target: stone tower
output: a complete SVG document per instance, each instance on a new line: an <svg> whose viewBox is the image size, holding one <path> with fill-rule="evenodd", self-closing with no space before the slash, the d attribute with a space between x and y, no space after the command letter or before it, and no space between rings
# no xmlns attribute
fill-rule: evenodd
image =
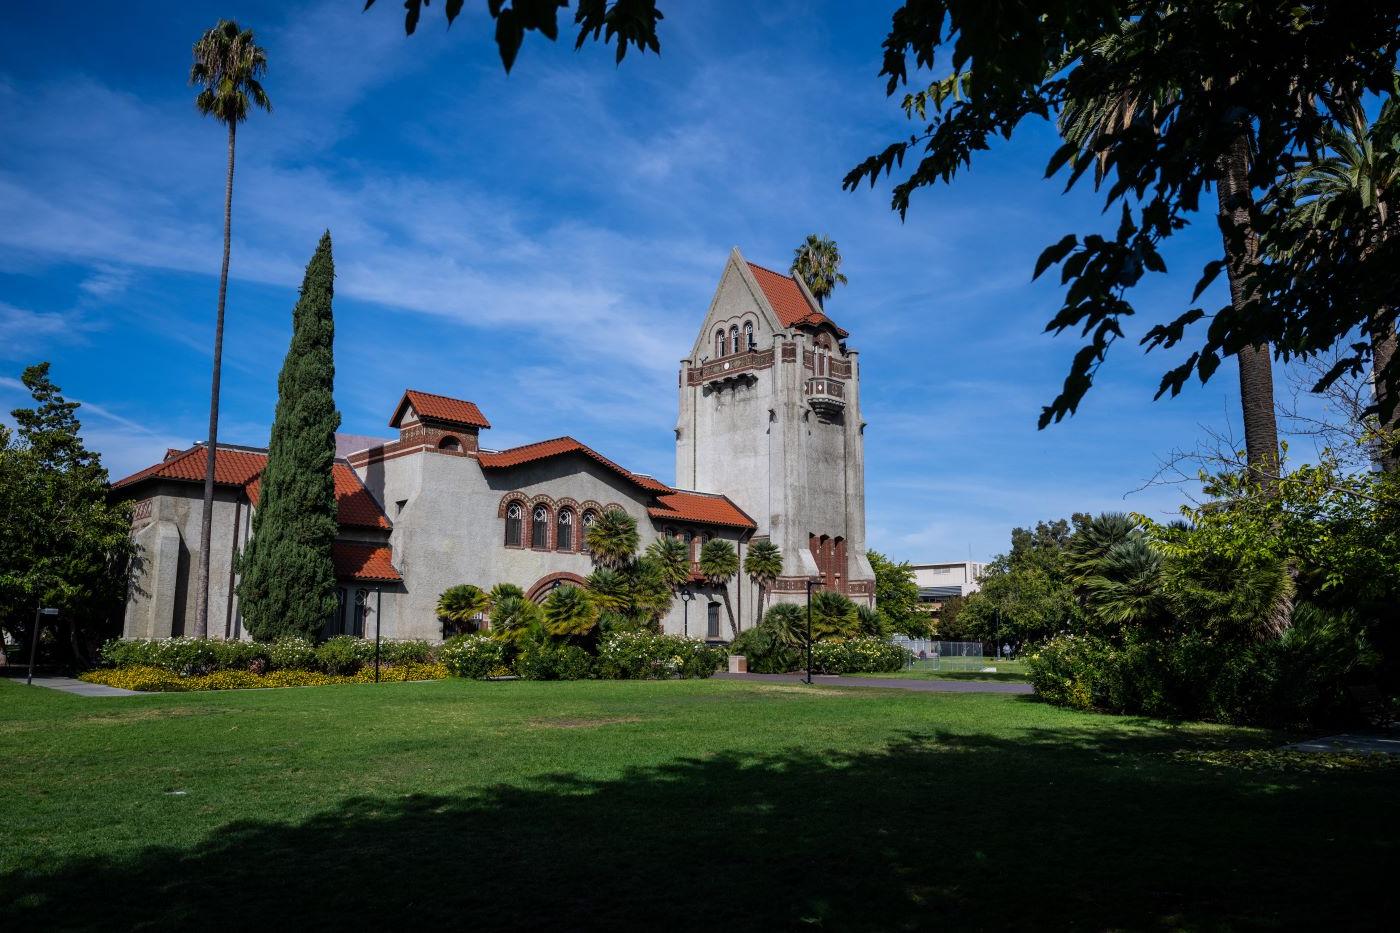
<svg viewBox="0 0 1400 933"><path fill-rule="evenodd" d="M772 590L772 601L804 601L806 580L814 577L862 605L874 604L874 576L865 552L863 429L860 406L858 353L846 345L847 332L827 317L801 279L751 264L734 248L689 357L680 363L676 479L678 487L724 493L756 521L755 539L768 538L783 551L783 574Z"/></svg>

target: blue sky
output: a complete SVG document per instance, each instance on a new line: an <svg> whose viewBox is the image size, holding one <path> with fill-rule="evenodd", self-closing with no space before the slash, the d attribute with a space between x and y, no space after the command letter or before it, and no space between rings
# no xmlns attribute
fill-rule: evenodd
<svg viewBox="0 0 1400 933"><path fill-rule="evenodd" d="M807 232L825 232L839 241L850 282L827 305L863 356L870 546L909 561L986 558L1006 548L1010 527L1084 510L1128 509L1166 517L1182 500L1180 489L1144 486L1162 457L1238 421L1233 366L1175 400L1151 401L1160 374L1180 357L1119 344L1076 418L1038 432L1038 409L1055 395L1077 341L1040 333L1059 303L1056 280L1029 281L1038 251L1065 233L1110 226L1093 194L1041 180L1054 135L1040 126L982 156L954 185L918 194L906 223L888 209L888 186L848 194L839 183L851 165L908 131L896 103L884 97L878 54L893 3L665 3L661 54L612 63L610 50L528 38L512 75L502 73L482 3L473 1L449 32L435 4L414 37L405 39L393 0L361 15L359 0L277 3L142 2L115 16L102 3L8 4L0 12L0 401L4 412L25 401L17 377L27 363L46 358L67 395L83 401L85 435L117 477L204 436L222 218L225 133L195 113L186 80L191 42L222 15L255 29L272 62L265 83L276 110L255 114L239 133L220 439L265 444L297 284L322 229L332 230L337 266L337 396L346 432L380 435L405 386L476 400L495 425L482 442L498 448L569 433L636 470L674 479L675 369L704 313L731 245L757 263L783 269ZM1209 217L1166 253L1171 272L1140 291L1144 318L1160 319L1183 308L1215 235Z"/></svg>

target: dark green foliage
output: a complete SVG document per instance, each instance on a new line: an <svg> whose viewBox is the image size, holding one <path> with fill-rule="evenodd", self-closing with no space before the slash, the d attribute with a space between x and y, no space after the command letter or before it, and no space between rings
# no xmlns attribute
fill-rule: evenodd
<svg viewBox="0 0 1400 933"><path fill-rule="evenodd" d="M596 634L598 619L598 609L588 591L569 585L563 585L553 590L542 604L544 630L555 638L587 638Z"/></svg>
<svg viewBox="0 0 1400 933"><path fill-rule="evenodd" d="M309 264L293 315L293 338L279 377L279 398L271 435L267 465L262 474L260 500L252 520L252 537L239 562L241 577L238 592L241 610L252 637L265 641L289 634L315 635L336 609L336 578L331 552L338 528L332 467L335 459L335 433L341 421L333 399L334 374L332 301L334 272L331 239L327 231Z"/></svg>
<svg viewBox="0 0 1400 933"><path fill-rule="evenodd" d="M620 509L609 509L603 513L586 533L586 542L595 563L602 567L615 570L621 569L635 560L640 537L637 528L636 519Z"/></svg>
<svg viewBox="0 0 1400 933"><path fill-rule="evenodd" d="M346 675L356 673L366 661L372 662L374 645L370 642L349 636L338 636L328 640L317 647L315 655L317 667L327 673Z"/></svg>
<svg viewBox="0 0 1400 933"><path fill-rule="evenodd" d="M917 638L929 636L929 616L919 611L919 589L909 562L895 563L877 551L868 551L867 555L875 574L876 612L881 616L881 626L891 632Z"/></svg>
<svg viewBox="0 0 1400 933"><path fill-rule="evenodd" d="M843 260L836 242L826 235L809 234L801 245L797 248L789 272L800 277L817 300L820 307L824 307L825 298L830 296L838 285L847 284L847 277L839 271Z"/></svg>
<svg viewBox="0 0 1400 933"><path fill-rule="evenodd" d="M119 630L128 560L141 560L131 546L129 505L108 501L107 474L98 455L84 446L76 413L80 403L66 401L50 379L48 362L25 368L21 378L36 407L14 409L15 433L0 424L0 635L13 642L25 644L38 606L59 608L58 637L46 644L44 653L50 660L90 662L103 638ZM54 630L51 624L45 626L46 639Z"/></svg>
<svg viewBox="0 0 1400 933"><path fill-rule="evenodd" d="M749 671L755 673L783 673L797 669L802 662L803 655L794 644L789 641L781 627L775 623L773 618L779 609L788 604L780 604L769 611L763 624L745 630L730 642L728 649L731 654L746 656Z"/></svg>
<svg viewBox="0 0 1400 933"><path fill-rule="evenodd" d="M1028 670L1039 695L1049 702L1081 709L1289 728L1316 728L1355 722L1359 711L1347 685L1374 683L1378 656L1367 643L1355 616L1323 612L1305 604L1294 610L1293 623L1280 638L1258 643L1223 642L1195 632L1169 639L1134 637L1121 646L1100 636L1059 636L1028 657Z"/></svg>
<svg viewBox="0 0 1400 933"><path fill-rule="evenodd" d="M524 646L516 660L516 670L519 676L527 680L578 680L590 677L593 669L593 657L583 649L573 644L545 642L538 644L531 644Z"/></svg>
<svg viewBox="0 0 1400 933"><path fill-rule="evenodd" d="M815 642L826 638L853 637L860 633L861 625L857 615L857 607L849 598L838 592L825 590L818 590L811 595L811 615L812 637Z"/></svg>

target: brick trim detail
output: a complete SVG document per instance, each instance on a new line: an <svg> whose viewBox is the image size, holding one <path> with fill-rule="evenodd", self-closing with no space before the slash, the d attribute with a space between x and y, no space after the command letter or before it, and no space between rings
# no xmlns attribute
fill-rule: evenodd
<svg viewBox="0 0 1400 933"><path fill-rule="evenodd" d="M569 572L555 572L543 576L527 590L527 598L535 602L540 602L556 584L567 582L580 587L586 587L586 579L579 575Z"/></svg>

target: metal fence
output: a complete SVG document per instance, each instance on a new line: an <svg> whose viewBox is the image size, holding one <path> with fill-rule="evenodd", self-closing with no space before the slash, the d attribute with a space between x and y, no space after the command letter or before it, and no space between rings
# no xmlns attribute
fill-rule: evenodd
<svg viewBox="0 0 1400 933"><path fill-rule="evenodd" d="M977 641L946 641L895 636L894 643L908 649L913 657L911 667L938 670L979 670L988 664L989 660L984 654L983 642Z"/></svg>

